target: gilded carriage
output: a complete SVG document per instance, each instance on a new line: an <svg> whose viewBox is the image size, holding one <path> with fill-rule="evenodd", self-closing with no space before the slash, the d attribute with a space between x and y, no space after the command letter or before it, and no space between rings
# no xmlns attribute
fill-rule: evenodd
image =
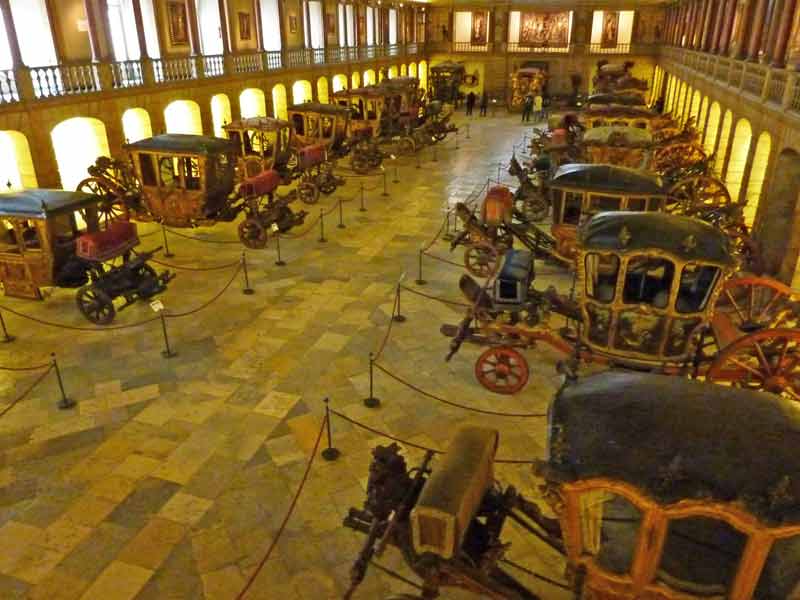
<svg viewBox="0 0 800 600"><path fill-rule="evenodd" d="M800 400L800 299L789 287L768 278L739 274L726 232L698 219L653 212L603 212L592 217L580 227L576 248L575 299L562 296L551 289L543 292L534 289L533 253L523 250L508 250L487 282L485 289L468 275L461 276L460 289L473 305L459 327L444 325L443 334L454 338L448 360L465 340L491 346L476 360L475 375L483 386L497 393L517 393L528 380L528 364L520 351L542 341L575 358L638 369L702 378L723 384L770 392ZM575 325L559 331L548 325L551 313L563 315Z"/></svg>
<svg viewBox="0 0 800 600"><path fill-rule="evenodd" d="M464 64L452 62L443 62L430 67L429 71L430 87L429 100L437 100L446 104L456 104L459 98L460 93L459 89L464 80L466 73Z"/></svg>
<svg viewBox="0 0 800 600"><path fill-rule="evenodd" d="M139 299L149 298L164 290L171 276L169 272L159 274L146 262L153 252L134 255L134 249L139 243L135 224L104 210L104 198L89 193L42 189L30 189L0 194L0 219L2 226L0 245L0 281L7 296L42 300L41 289L45 287L77 288L76 303L83 315L94 324L109 324L117 312ZM114 299L124 297L125 305L115 307Z"/></svg>
<svg viewBox="0 0 800 600"><path fill-rule="evenodd" d="M578 146L586 162L596 164L608 164L640 170L645 170L648 166L652 155L653 137L651 133L645 129L630 127L595 127L585 132Z"/></svg>
<svg viewBox="0 0 800 600"><path fill-rule="evenodd" d="M631 72L635 64L632 60L621 63L611 63L605 59L597 62L597 71L592 81L595 93L606 93L632 95L640 98L640 104L645 104L645 95L649 88L649 83L645 80L634 77Z"/></svg>
<svg viewBox="0 0 800 600"><path fill-rule="evenodd" d="M545 65L540 66L524 66L516 70L511 78L511 92L509 109L513 111L521 111L524 105L525 97L529 95L536 96L543 96L547 85L548 75Z"/></svg>
<svg viewBox="0 0 800 600"><path fill-rule="evenodd" d="M457 430L441 459L428 452L420 464L411 469L397 444L374 448L363 509L351 508L343 524L369 536L351 571L348 599L364 578L371 559L389 545L396 547L420 582L420 595L399 596L407 600L438 597L447 588L462 588L478 597L499 600L535 600L552 597L589 598L608 600L699 600L703 598L778 600L796 598L800 590L800 483L795 476L800 467L795 448L800 441L800 414L786 399L761 393L727 389L694 381L654 374L610 371L566 383L549 403L545 458L532 460L540 488L531 499L514 487L497 481L499 433L487 427L471 426ZM514 560L515 539L529 534L539 561ZM563 568L563 577L536 572L547 563Z"/></svg>

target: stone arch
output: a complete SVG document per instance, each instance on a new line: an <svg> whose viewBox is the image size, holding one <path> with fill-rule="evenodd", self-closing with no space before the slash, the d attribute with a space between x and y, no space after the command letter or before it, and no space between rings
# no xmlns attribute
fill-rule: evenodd
<svg viewBox="0 0 800 600"><path fill-rule="evenodd" d="M328 104L330 100L329 95L329 86L328 79L323 76L318 78L316 84L317 92L317 96L318 102L324 104Z"/></svg>
<svg viewBox="0 0 800 600"><path fill-rule="evenodd" d="M287 91L285 86L279 83L273 86L271 94L273 103L273 114L275 118L284 119L284 120L288 119L288 110Z"/></svg>
<svg viewBox="0 0 800 600"><path fill-rule="evenodd" d="M69 190L74 190L81 181L89 176L87 170L99 156L110 156L108 140L105 125L99 119L84 117L75 117L62 121L51 130L51 138L62 187ZM80 143L75 142L80 139Z"/></svg>
<svg viewBox="0 0 800 600"><path fill-rule="evenodd" d="M226 94L217 94L212 97L210 102L212 119L213 132L214 136L223 138L227 136L223 126L232 121L232 114L230 100Z"/></svg>
<svg viewBox="0 0 800 600"><path fill-rule="evenodd" d="M408 76L408 67L405 63L400 66L400 77L404 77Z"/></svg>
<svg viewBox="0 0 800 600"><path fill-rule="evenodd" d="M361 83L361 78L359 73L357 72L353 72L351 76L351 89L354 89L360 87Z"/></svg>
<svg viewBox="0 0 800 600"><path fill-rule="evenodd" d="M418 75L417 64L413 62L408 65L408 72L409 76L413 77L417 77Z"/></svg>
<svg viewBox="0 0 800 600"><path fill-rule="evenodd" d="M770 134L764 130L758 138L753 157L753 162L750 169L748 180L748 184L745 197L746 203L744 211L745 222L748 226L752 226L757 213L761 197L764 180L768 169L772 144L772 140Z"/></svg>
<svg viewBox="0 0 800 600"><path fill-rule="evenodd" d="M710 105L704 138L704 149L708 155L713 154L716 144L719 131L721 111L721 107L719 103L715 101Z"/></svg>
<svg viewBox="0 0 800 600"><path fill-rule="evenodd" d="M240 93L239 100L240 113L242 118L261 117L267 115L266 100L264 92L260 89L256 88L247 88Z"/></svg>
<svg viewBox="0 0 800 600"><path fill-rule="evenodd" d="M708 113L709 105L709 101L708 96L704 96L701 102L698 116L696 126L701 140L705 130Z"/></svg>
<svg viewBox="0 0 800 600"><path fill-rule="evenodd" d="M387 79L391 79L395 78L399 76L398 67L393 65L394 66L390 66L387 72Z"/></svg>
<svg viewBox="0 0 800 600"><path fill-rule="evenodd" d="M419 62L418 69L418 77L420 80L420 86L427 90L428 86L428 65L426 61L423 60Z"/></svg>
<svg viewBox="0 0 800 600"><path fill-rule="evenodd" d="M296 80L292 87L292 98L293 104L302 104L313 100L313 93L311 83L307 80Z"/></svg>
<svg viewBox="0 0 800 600"><path fill-rule="evenodd" d="M687 119L694 117L697 122L699 116L701 96L699 91L695 90L692 96L691 104L688 109Z"/></svg>
<svg viewBox="0 0 800 600"><path fill-rule="evenodd" d="M14 191L26 188L34 188L39 186L28 141L24 134L18 131L7 130L9 131L0 131L0 187L5 191Z"/></svg>
<svg viewBox="0 0 800 600"><path fill-rule="evenodd" d="M767 273L773 274L786 283L796 285L800 282L800 273L798 273L798 256L800 256L800 227L796 226L800 217L800 154L792 149L784 149L777 157L773 176L764 199L764 208L759 220L758 237L761 246L763 262Z"/></svg>
<svg viewBox="0 0 800 600"><path fill-rule="evenodd" d="M332 88L334 93L347 89L348 85L348 79L346 75L342 74L336 74L332 79Z"/></svg>
<svg viewBox="0 0 800 600"><path fill-rule="evenodd" d="M368 69L363 72L362 80L364 86L371 85L377 83L376 74L373 69Z"/></svg>
<svg viewBox="0 0 800 600"><path fill-rule="evenodd" d="M147 138L152 137L152 126L149 114L144 108L130 108L123 113L122 118L123 133L126 143L132 143Z"/></svg>
<svg viewBox="0 0 800 600"><path fill-rule="evenodd" d="M732 142L726 170L725 181L727 187L734 202L738 201L742 185L742 181L745 171L752 138L752 127L747 119L742 118L737 121Z"/></svg>
<svg viewBox="0 0 800 600"><path fill-rule="evenodd" d="M724 178L730 134L732 126L733 116L731 110L726 110L719 133L719 137L717 147L714 167L717 173Z"/></svg>
<svg viewBox="0 0 800 600"><path fill-rule="evenodd" d="M195 102L190 100L177 100L172 102L165 108L164 113L166 128L167 133L174 133L202 135L203 131L201 114L199 105Z"/></svg>

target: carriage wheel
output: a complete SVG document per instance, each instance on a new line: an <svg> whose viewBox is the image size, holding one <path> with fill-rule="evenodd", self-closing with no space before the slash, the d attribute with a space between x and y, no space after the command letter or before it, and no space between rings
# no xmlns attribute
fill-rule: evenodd
<svg viewBox="0 0 800 600"><path fill-rule="evenodd" d="M91 284L79 288L77 293L76 300L80 312L91 322L98 325L105 325L111 323L115 316L116 311L111 298L107 293Z"/></svg>
<svg viewBox="0 0 800 600"><path fill-rule="evenodd" d="M351 158L351 166L352 170L359 174L367 174L371 169L368 158L361 153L356 151L353 154Z"/></svg>
<svg viewBox="0 0 800 600"><path fill-rule="evenodd" d="M409 156L414 154L416 149L416 144L414 140L411 136L403 136L397 143L397 151L400 156Z"/></svg>
<svg viewBox="0 0 800 600"><path fill-rule="evenodd" d="M118 219L127 218L122 199L102 179L91 177L80 181L76 190L98 196L102 199L98 204L98 216L100 223L106 226L111 222Z"/></svg>
<svg viewBox="0 0 800 600"><path fill-rule="evenodd" d="M518 392L526 385L529 375L529 368L526 360L518 351L510 347L500 346L490 348L483 352L476 362L475 369L475 374L480 383L490 391L500 394L514 394Z"/></svg>
<svg viewBox="0 0 800 600"><path fill-rule="evenodd" d="M731 251L738 258L740 270L749 272L759 275L765 271L760 244L752 238L748 229L744 223L738 222L722 226L722 229L729 238Z"/></svg>
<svg viewBox="0 0 800 600"><path fill-rule="evenodd" d="M766 391L800 401L800 331L793 329L767 329L745 336L727 347L719 354L708 370L707 379L712 382L726 384L746 389Z"/></svg>
<svg viewBox="0 0 800 600"><path fill-rule="evenodd" d="M303 181L298 186L298 195L302 202L306 204L316 204L319 199L319 195L320 191L316 184L310 181Z"/></svg>
<svg viewBox="0 0 800 600"><path fill-rule="evenodd" d="M299 157L296 148L291 148L288 155L286 165L287 170L292 171L298 168L299 162Z"/></svg>
<svg viewBox="0 0 800 600"><path fill-rule="evenodd" d="M698 212L727 206L732 203L730 195L724 183L715 177L703 175L681 179L669 190L669 198L666 211L675 214L692 214Z"/></svg>
<svg viewBox="0 0 800 600"><path fill-rule="evenodd" d="M485 278L490 276L496 270L498 259L498 252L491 246L487 244L474 244L467 247L465 251L464 258L465 266L469 273L477 277Z"/></svg>
<svg viewBox="0 0 800 600"><path fill-rule="evenodd" d="M749 333L763 329L792 328L800 327L800 306L791 288L776 280L766 277L754 277L735 278L726 282L715 306L715 312L723 312L741 332Z"/></svg>
<svg viewBox="0 0 800 600"><path fill-rule="evenodd" d="M335 177L329 173L322 173L318 178L318 185L319 191L327 195L331 194L336 190L337 186Z"/></svg>
<svg viewBox="0 0 800 600"><path fill-rule="evenodd" d="M247 218L238 225L238 233L241 243L246 247L252 249L262 249L267 246L268 234L266 229L256 218Z"/></svg>

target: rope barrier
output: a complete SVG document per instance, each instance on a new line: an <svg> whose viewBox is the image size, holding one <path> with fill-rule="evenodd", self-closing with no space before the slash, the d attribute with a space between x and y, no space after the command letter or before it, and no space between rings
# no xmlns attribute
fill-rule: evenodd
<svg viewBox="0 0 800 600"><path fill-rule="evenodd" d="M448 259L431 254L426 251L422 254L430 258L449 265L462 269L466 266L462 263L457 263Z"/></svg>
<svg viewBox="0 0 800 600"><path fill-rule="evenodd" d="M381 357L384 350L388 342L393 326L395 319L393 318L398 307L399 299L399 295L395 294L394 302L392 309L392 315L390 316L389 323L387 328L386 333L380 346L373 356L372 360L377 361Z"/></svg>
<svg viewBox="0 0 800 600"><path fill-rule="evenodd" d="M436 454L444 454L444 451L420 445L386 433L355 420L333 409L329 409L330 413L353 425L376 435L396 442L405 446ZM534 464L538 461L532 460L510 459L495 459L494 462L504 464Z"/></svg>
<svg viewBox="0 0 800 600"><path fill-rule="evenodd" d="M374 568L407 585L418 590L422 591L424 587L406 578L395 571L392 570L379 564L374 561L370 561L370 563Z"/></svg>
<svg viewBox="0 0 800 600"><path fill-rule="evenodd" d="M176 236L191 240L200 242L204 243L225 244L241 244L241 240L220 240L206 239L187 235L171 229L165 228L165 231Z"/></svg>
<svg viewBox="0 0 800 600"><path fill-rule="evenodd" d="M237 267L229 280L218 293L205 303L194 309L180 313L165 313L166 318L179 318L195 314L203 310L220 298L228 289L230 287L242 268L242 262L237 262Z"/></svg>
<svg viewBox="0 0 800 600"><path fill-rule="evenodd" d="M399 287L405 291L406 291L416 295L448 305L463 307L468 308L472 306L462 302L451 300L449 300L424 293L418 290L402 285Z"/></svg>
<svg viewBox="0 0 800 600"><path fill-rule="evenodd" d="M395 381L430 399L440 402L449 406L469 411L492 416L520 418L543 418L547 417L547 413L513 413L493 411L472 407L451 401L426 391L394 374L382 365L376 363L374 366Z"/></svg>
<svg viewBox="0 0 800 600"><path fill-rule="evenodd" d="M49 364L46 370L39 375L30 386L25 389L22 394L1 410L0 411L0 419L4 416L20 402L29 395L32 391L53 369L55 365Z"/></svg>
<svg viewBox="0 0 800 600"><path fill-rule="evenodd" d="M284 531L293 513L297 503L307 481L312 466L317 455L321 439L329 418L325 417L320 428L311 454L306 465L305 471L291 502L289 508L280 525L277 532L265 554L248 580L243 588L236 597L236 600L241 600L249 590L257 577L269 559Z"/></svg>
<svg viewBox="0 0 800 600"><path fill-rule="evenodd" d="M151 258L147 261L169 268L170 268L195 272L204 272L227 269L235 266L241 262L240 260L222 265L206 267L193 267L177 265L168 263Z"/></svg>
<svg viewBox="0 0 800 600"><path fill-rule="evenodd" d="M53 365L49 362L29 367L6 367L0 366L0 371L19 372L25 372L36 371Z"/></svg>
<svg viewBox="0 0 800 600"><path fill-rule="evenodd" d="M300 233L290 233L288 232L280 233L280 236L287 239L302 239L312 231L314 230L321 219L329 215L339 207L339 203L347 203L352 201L355 199L353 198L345 200L338 200L326 211L324 211L316 216L312 222L306 225L304 222L304 225L307 228Z"/></svg>

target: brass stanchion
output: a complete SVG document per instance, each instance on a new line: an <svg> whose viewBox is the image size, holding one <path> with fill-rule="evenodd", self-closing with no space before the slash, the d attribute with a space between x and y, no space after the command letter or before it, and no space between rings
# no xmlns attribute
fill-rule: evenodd
<svg viewBox="0 0 800 600"><path fill-rule="evenodd" d="M369 408L375 408L380 406L380 400L374 394L374 354L370 351L369 358L369 396L362 401L364 405Z"/></svg>
<svg viewBox="0 0 800 600"><path fill-rule="evenodd" d="M366 212L367 210L365 206L364 191L364 187L363 180L360 184L360 206L359 211L362 212Z"/></svg>
<svg viewBox="0 0 800 600"><path fill-rule="evenodd" d="M3 338L0 341L0 342L4 343L8 343L13 342L16 338L8 333L6 325L1 310L0 313L0 326L2 329Z"/></svg>
<svg viewBox="0 0 800 600"><path fill-rule="evenodd" d="M282 260L281 255L280 240L281 238L279 229L276 232L276 242L277 258L274 264L281 267L287 264Z"/></svg>
<svg viewBox="0 0 800 600"><path fill-rule="evenodd" d="M161 321L164 340L165 348L162 352L162 357L169 359L170 358L177 356L177 352L173 351L170 346L169 341L164 310L162 309L159 314Z"/></svg>
<svg viewBox="0 0 800 600"><path fill-rule="evenodd" d="M76 403L66 395L60 370L57 361L55 353L51 353L52 367L55 372L60 393L60 399L57 405L59 409L64 410L74 407Z"/></svg>
<svg viewBox="0 0 800 600"><path fill-rule="evenodd" d="M324 210L320 208L320 220L319 218L320 226L320 237L317 242L324 243L328 241L325 237L324 232Z"/></svg>
<svg viewBox="0 0 800 600"><path fill-rule="evenodd" d="M420 248L418 259L418 277L415 282L418 285L423 285L427 284L427 281L423 279L423 256L424 250ZM399 298L397 303L399 304ZM399 311L399 306L398 307L398 313ZM399 283L398 288L399 290ZM398 294L399 297L399 291Z"/></svg>
<svg viewBox="0 0 800 600"><path fill-rule="evenodd" d="M343 206L342 199L340 198L338 203L339 221L337 228L338 228L342 229L346 227L343 221Z"/></svg>
<svg viewBox="0 0 800 600"><path fill-rule="evenodd" d="M164 253L164 257L169 258L173 257L175 254L171 253L169 248L166 228L164 223L162 221L161 225L163 241L164 248L165 252Z"/></svg>
<svg viewBox="0 0 800 600"><path fill-rule="evenodd" d="M396 289L396 300L395 304L396 310L392 317L393 321L398 323L402 323L406 321L406 317L401 314L400 305L400 283L398 283Z"/></svg>
<svg viewBox="0 0 800 600"><path fill-rule="evenodd" d="M322 450L321 454L324 459L328 461L335 461L340 455L340 451L332 445L331 419L331 415L329 407L329 398L324 398L325 408L325 415L327 439L327 447Z"/></svg>
<svg viewBox="0 0 800 600"><path fill-rule="evenodd" d="M381 195L385 197L389 196L389 194L387 184L387 174L385 170L383 172L383 191Z"/></svg>
<svg viewBox="0 0 800 600"><path fill-rule="evenodd" d="M244 283L244 287L242 291L244 295L250 295L254 294L254 290L253 290L250 285L247 265L246 254L243 250L241 257L241 262L243 271Z"/></svg>

